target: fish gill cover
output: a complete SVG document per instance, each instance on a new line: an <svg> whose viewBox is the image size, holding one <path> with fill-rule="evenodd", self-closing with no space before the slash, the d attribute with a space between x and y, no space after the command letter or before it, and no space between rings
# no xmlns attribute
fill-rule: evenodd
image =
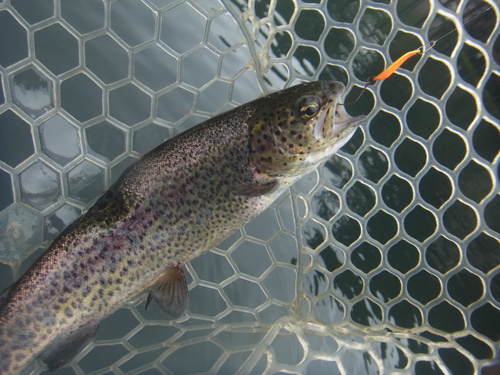
<svg viewBox="0 0 500 375"><path fill-rule="evenodd" d="M269 209L208 253L187 264L189 303L187 316L173 321L154 303L145 311L146 295L137 297L102 323L95 339L63 373L206 373L373 374L377 373L458 374L480 373L483 367L495 363L500 337L500 270L498 173L500 57L499 8L495 1L293 1L189 1L133 0L61 2L0 2L0 287L6 287L18 278L57 235L91 205L131 163L164 140L220 112L286 86L317 79L342 81L347 87L346 104L356 97L367 81L405 53L437 39L434 48L408 61L389 79L369 87L357 102L346 107L351 114L368 114L368 121L345 147L322 168L302 179ZM44 372L40 364L34 364L33 373Z"/></svg>

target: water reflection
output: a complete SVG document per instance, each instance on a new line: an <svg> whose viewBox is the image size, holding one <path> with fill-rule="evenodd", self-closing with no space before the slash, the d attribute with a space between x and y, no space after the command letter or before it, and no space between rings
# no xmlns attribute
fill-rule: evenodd
<svg viewBox="0 0 500 375"><path fill-rule="evenodd" d="M376 43L380 45L383 45L390 32L392 28L392 20L390 15L384 11L367 8L364 12L361 19L360 25L361 37L365 40L371 43Z"/></svg>
<svg viewBox="0 0 500 375"><path fill-rule="evenodd" d="M8 259L12 261L20 260L26 256L28 252L38 245L41 235L41 216L33 210L19 204L14 204L0 214L0 245L0 257L3 259ZM6 288L8 285L4 285Z"/></svg>
<svg viewBox="0 0 500 375"><path fill-rule="evenodd" d="M55 161L61 165L64 166L80 154L80 138L76 128L59 114L57 114L40 125L40 138L43 151L51 157Z"/></svg>
<svg viewBox="0 0 500 375"><path fill-rule="evenodd" d="M81 210L70 205L69 204L65 204L44 218L43 237L44 241L52 241L68 226L74 221L82 214Z"/></svg>
<svg viewBox="0 0 500 375"><path fill-rule="evenodd" d="M97 199L104 191L104 173L103 169L92 163L86 160L85 160L67 173L68 185L68 190L70 197L81 201L87 204L89 204Z"/></svg>
<svg viewBox="0 0 500 375"><path fill-rule="evenodd" d="M45 75L36 69L32 68L29 68L16 74L11 77L11 92L13 102L21 108L32 118L36 118L45 113L54 107L53 102L53 86L52 81L48 79Z"/></svg>
<svg viewBox="0 0 500 375"><path fill-rule="evenodd" d="M370 354L366 351L361 351L353 349L348 349L344 351L342 363L343 361L347 375L348 374L371 375L380 374L381 370Z"/></svg>
<svg viewBox="0 0 500 375"><path fill-rule="evenodd" d="M45 163L42 161L37 161L20 173L19 177L21 196L21 200L40 210L44 210L61 198L61 192L59 174Z"/></svg>
<svg viewBox="0 0 500 375"><path fill-rule="evenodd" d="M317 215L323 219L327 221L334 217L340 209L340 198L336 194L331 191L323 189L314 195L311 203L313 212Z"/></svg>

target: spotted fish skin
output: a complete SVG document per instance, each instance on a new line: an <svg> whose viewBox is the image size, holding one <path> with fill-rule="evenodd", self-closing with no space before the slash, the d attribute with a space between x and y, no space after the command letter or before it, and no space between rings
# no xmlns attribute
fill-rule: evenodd
<svg viewBox="0 0 500 375"><path fill-rule="evenodd" d="M128 169L85 215L70 226L55 240L44 254L13 287L0 308L0 374L17 374L38 356L46 360L50 369L56 368L75 356L94 334L99 322L131 298L153 286L167 269L187 262L210 249L264 210L288 187L304 174L312 170L329 157L350 138L364 117L351 118L337 105L344 87L338 82L310 82L269 95L213 118L165 142ZM79 346L73 346L74 337L80 335L86 339L78 338Z"/></svg>

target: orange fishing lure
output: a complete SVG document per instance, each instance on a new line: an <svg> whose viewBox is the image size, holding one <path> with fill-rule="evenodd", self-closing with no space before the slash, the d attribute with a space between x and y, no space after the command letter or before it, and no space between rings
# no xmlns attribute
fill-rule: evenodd
<svg viewBox="0 0 500 375"><path fill-rule="evenodd" d="M394 62L387 68L381 73L379 74L375 77L370 80L375 81L376 81L385 79L392 75L400 66L410 58L413 56L422 52L420 48L406 53Z"/></svg>
<svg viewBox="0 0 500 375"><path fill-rule="evenodd" d="M435 43L433 40L425 45L420 47L417 49L408 52L399 58L388 67L382 72L376 76L368 78L366 83L358 97L353 101L348 103L344 103L344 105L352 104L359 100L359 99L363 93L369 85L374 85L377 81L385 79L389 77L404 63L410 58L420 53L424 53L427 46L427 50L433 47Z"/></svg>

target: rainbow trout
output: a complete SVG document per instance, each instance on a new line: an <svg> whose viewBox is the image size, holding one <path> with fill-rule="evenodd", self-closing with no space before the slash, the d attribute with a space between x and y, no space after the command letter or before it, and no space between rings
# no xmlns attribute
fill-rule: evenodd
<svg viewBox="0 0 500 375"><path fill-rule="evenodd" d="M69 362L93 337L100 321L133 297L149 290L148 303L153 298L165 310L175 317L182 316L187 308L187 285L181 265L210 249L264 210L297 179L316 168L348 141L365 117L349 117L339 102L345 86L337 82L309 82L268 95L213 118L163 143L130 167L84 216L64 230L41 257L12 288L0 307L0 374L16 374L36 358L41 358L51 371Z"/></svg>

